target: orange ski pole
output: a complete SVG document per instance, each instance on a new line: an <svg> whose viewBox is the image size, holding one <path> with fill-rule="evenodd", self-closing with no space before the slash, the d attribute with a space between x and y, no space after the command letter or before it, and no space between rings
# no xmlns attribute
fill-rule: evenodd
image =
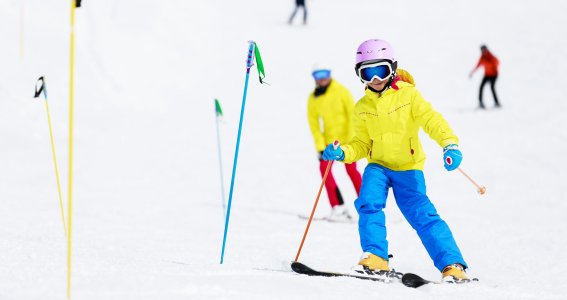
<svg viewBox="0 0 567 300"><path fill-rule="evenodd" d="M307 224L304 234L294 261L297 262L302 248L309 229L316 209L322 190L332 166L334 161L331 160L328 164L325 171L315 202L313 206L312 211ZM339 141L336 141L333 143L334 149L337 149L339 145Z"/></svg>

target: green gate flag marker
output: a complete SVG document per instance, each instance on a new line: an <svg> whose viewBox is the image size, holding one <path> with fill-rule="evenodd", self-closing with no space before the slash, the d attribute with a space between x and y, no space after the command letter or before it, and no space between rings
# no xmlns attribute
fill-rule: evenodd
<svg viewBox="0 0 567 300"><path fill-rule="evenodd" d="M262 85L264 83L263 79L265 78L265 73L263 64L259 49L257 44L255 44L255 48L254 50L257 69L259 76L259 80Z"/></svg>
<svg viewBox="0 0 567 300"><path fill-rule="evenodd" d="M215 99L215 108L216 114L217 116L221 116L222 118L223 114L222 109L218 100L219 99Z"/></svg>

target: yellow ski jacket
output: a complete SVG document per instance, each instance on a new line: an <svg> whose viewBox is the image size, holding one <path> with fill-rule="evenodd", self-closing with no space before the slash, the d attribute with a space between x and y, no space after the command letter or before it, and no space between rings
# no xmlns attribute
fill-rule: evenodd
<svg viewBox="0 0 567 300"><path fill-rule="evenodd" d="M354 109L354 101L352 96L348 89L333 79L330 83L325 93L316 98L313 91L308 98L308 121L315 143L317 151L323 151L327 145L337 140L342 141L349 141L353 135L353 126L352 117Z"/></svg>
<svg viewBox="0 0 567 300"><path fill-rule="evenodd" d="M426 133L442 147L452 144L458 144L458 139L442 115L434 110L429 102L425 100L413 84L402 81L396 81L392 87L381 93L376 93L367 89L364 96L357 102L354 112L354 137L350 142L340 146L345 154L344 163L353 162L366 157L370 163L376 163L396 171L411 170L422 170L426 159L418 134L419 128L423 128Z"/></svg>

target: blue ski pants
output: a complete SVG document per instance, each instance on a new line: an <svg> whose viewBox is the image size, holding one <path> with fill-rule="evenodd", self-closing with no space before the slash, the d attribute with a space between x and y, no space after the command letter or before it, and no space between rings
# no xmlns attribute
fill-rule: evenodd
<svg viewBox="0 0 567 300"><path fill-rule="evenodd" d="M369 252L388 260L388 245L384 210L389 188L392 188L397 205L406 219L416 231L437 269L442 270L445 266L456 263L460 263L467 268L466 264L447 224L438 214L434 206L426 195L426 187L423 172L419 170L395 171L371 162L365 169L362 180L362 184L359 197L354 203L359 216L359 231L361 247L364 252Z"/></svg>

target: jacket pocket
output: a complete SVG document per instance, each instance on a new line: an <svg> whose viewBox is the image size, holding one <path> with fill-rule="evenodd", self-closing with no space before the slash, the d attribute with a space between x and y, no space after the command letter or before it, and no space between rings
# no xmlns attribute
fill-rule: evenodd
<svg viewBox="0 0 567 300"><path fill-rule="evenodd" d="M411 137L409 140L409 154L411 155L413 162L419 162L426 158L425 157L423 151L422 146L418 138L416 137Z"/></svg>

